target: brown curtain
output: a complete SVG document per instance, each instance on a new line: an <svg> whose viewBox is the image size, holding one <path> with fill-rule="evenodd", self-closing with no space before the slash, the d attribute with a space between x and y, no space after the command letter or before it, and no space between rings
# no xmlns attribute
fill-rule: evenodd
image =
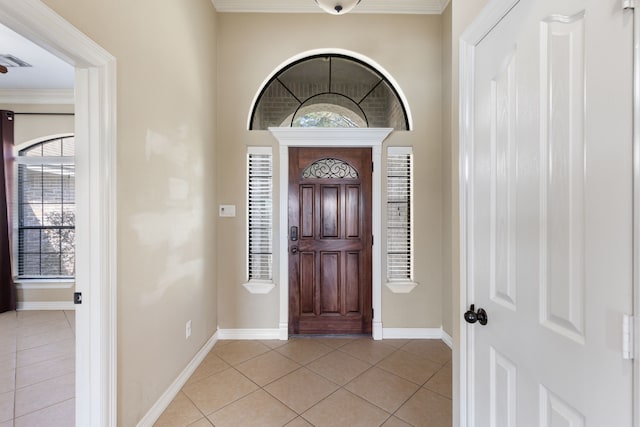
<svg viewBox="0 0 640 427"><path fill-rule="evenodd" d="M0 135L2 139L1 151L2 155L0 163L0 313L7 311L15 310L16 306L16 290L12 274L11 249L11 236L13 227L11 222L12 212L13 170L14 113L10 111L0 110Z"/></svg>

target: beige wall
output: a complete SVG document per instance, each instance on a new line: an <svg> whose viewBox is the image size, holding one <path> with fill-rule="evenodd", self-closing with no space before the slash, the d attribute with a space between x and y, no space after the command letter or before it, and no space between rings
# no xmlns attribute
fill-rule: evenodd
<svg viewBox="0 0 640 427"><path fill-rule="evenodd" d="M215 41L216 15L210 0L170 0L156 1L44 0L48 5L112 54L117 59L117 117L118 187L117 191L118 299L118 426L134 426L166 390L215 330L217 314L214 211L215 187ZM185 323L192 319L192 337L185 341Z"/></svg>
<svg viewBox="0 0 640 427"><path fill-rule="evenodd" d="M414 119L414 130L410 132L394 132L384 145L412 145L415 153L416 279L420 284L409 294L393 294L383 285L383 326L398 328L440 328L442 316L442 241L441 66L441 16L411 15L347 15L338 18L322 14L220 14L218 32L218 105L218 147L223 156L218 157L217 203L237 205L237 217L218 219L219 287L219 327L224 328L277 328L279 317L278 287L267 295L250 295L241 284L245 281L246 201L246 146L251 145L270 145L274 147L275 167L277 172L277 142L268 131L246 131L252 101L264 80L280 65L291 57L313 49L330 48L346 49L368 57L384 68L397 82L407 97ZM276 185L276 207L278 198Z"/></svg>
<svg viewBox="0 0 640 427"><path fill-rule="evenodd" d="M74 115L26 115L16 114L14 124L14 143L16 145L39 138L51 135L74 132ZM0 92L0 109L8 110L18 113L74 113L74 105L27 104L6 104L2 103L2 96Z"/></svg>

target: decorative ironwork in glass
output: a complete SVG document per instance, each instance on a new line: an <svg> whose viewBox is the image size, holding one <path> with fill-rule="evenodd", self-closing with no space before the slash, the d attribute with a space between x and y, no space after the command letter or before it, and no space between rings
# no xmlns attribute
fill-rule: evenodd
<svg viewBox="0 0 640 427"><path fill-rule="evenodd" d="M326 158L314 162L305 169L302 174L302 178L307 179L339 178L349 178L358 179L358 172L349 164L341 160L333 158Z"/></svg>

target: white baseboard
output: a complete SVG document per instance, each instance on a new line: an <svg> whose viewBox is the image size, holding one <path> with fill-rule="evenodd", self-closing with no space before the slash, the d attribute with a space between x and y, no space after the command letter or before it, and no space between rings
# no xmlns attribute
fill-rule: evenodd
<svg viewBox="0 0 640 427"><path fill-rule="evenodd" d="M384 332L383 334L384 329L381 321L373 320L372 323L372 338L375 340L382 340L383 338Z"/></svg>
<svg viewBox="0 0 640 427"><path fill-rule="evenodd" d="M282 339L280 329L218 329L217 334L220 340L226 339L241 340L278 340Z"/></svg>
<svg viewBox="0 0 640 427"><path fill-rule="evenodd" d="M442 328L383 328L383 339L442 339Z"/></svg>
<svg viewBox="0 0 640 427"><path fill-rule="evenodd" d="M282 340L287 341L289 336L288 331L288 323L282 321L279 325L279 340Z"/></svg>
<svg viewBox="0 0 640 427"><path fill-rule="evenodd" d="M443 330L442 331L442 336L441 338L444 343L450 348L453 349L453 339L448 333Z"/></svg>
<svg viewBox="0 0 640 427"><path fill-rule="evenodd" d="M75 310L75 306L73 302L69 301L48 301L44 302L32 301L27 301L23 302L17 301L17 311L44 310Z"/></svg>
<svg viewBox="0 0 640 427"><path fill-rule="evenodd" d="M441 328L381 328L381 339L440 339L452 348L452 338ZM282 339L282 329L218 329L217 336L219 340L277 340Z"/></svg>
<svg viewBox="0 0 640 427"><path fill-rule="evenodd" d="M184 385L214 346L219 339L217 331L205 344L198 352L181 373L138 423L136 427L152 427L180 391Z"/></svg>

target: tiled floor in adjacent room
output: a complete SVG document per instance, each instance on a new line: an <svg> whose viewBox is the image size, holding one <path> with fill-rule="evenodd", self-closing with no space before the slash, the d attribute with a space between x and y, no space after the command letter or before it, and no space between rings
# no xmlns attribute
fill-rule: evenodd
<svg viewBox="0 0 640 427"><path fill-rule="evenodd" d="M74 427L75 413L75 324L73 311L21 311L0 313L0 427Z"/></svg>
<svg viewBox="0 0 640 427"><path fill-rule="evenodd" d="M451 350L439 340L394 340L374 341L368 338L296 338L288 341L219 341L191 377L155 425L176 427L275 426L312 426L369 427L382 425L388 427L411 426L450 427L452 423L451 378Z"/></svg>

